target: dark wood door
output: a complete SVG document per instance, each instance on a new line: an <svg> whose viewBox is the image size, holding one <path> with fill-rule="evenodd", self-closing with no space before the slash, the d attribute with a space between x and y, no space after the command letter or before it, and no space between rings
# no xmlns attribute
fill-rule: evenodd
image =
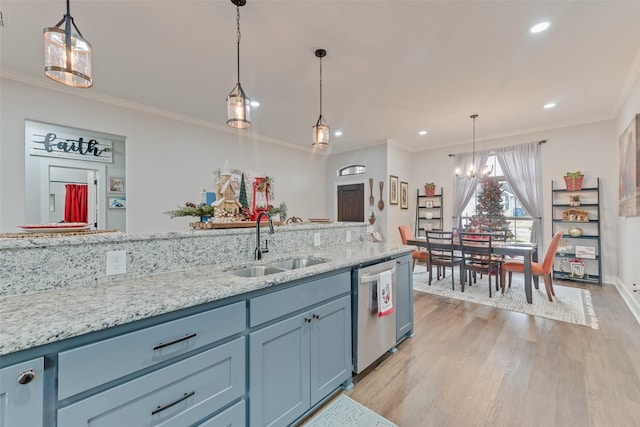
<svg viewBox="0 0 640 427"><path fill-rule="evenodd" d="M364 184L352 184L350 185L346 185L338 186L337 194L338 204L338 221L349 222L364 222Z"/></svg>

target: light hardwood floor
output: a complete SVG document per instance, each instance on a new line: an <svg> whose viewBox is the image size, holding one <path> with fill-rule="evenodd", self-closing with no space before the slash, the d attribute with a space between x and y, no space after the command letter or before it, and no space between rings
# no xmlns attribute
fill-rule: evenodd
<svg viewBox="0 0 640 427"><path fill-rule="evenodd" d="M394 355L386 355L375 368L355 379L355 387L345 394L402 427L443 426L640 426L640 327L613 285L587 285L582 287L590 290L600 325L598 330L582 326L546 319L414 291L414 337L403 342ZM574 286L556 280L556 284Z"/></svg>

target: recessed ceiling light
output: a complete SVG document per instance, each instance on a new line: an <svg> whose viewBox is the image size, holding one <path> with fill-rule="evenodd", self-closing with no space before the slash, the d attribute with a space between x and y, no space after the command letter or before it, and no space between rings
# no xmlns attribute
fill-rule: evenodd
<svg viewBox="0 0 640 427"><path fill-rule="evenodd" d="M257 100L252 100L250 104L253 107L258 107L260 106L260 102L256 101Z"/></svg>
<svg viewBox="0 0 640 427"><path fill-rule="evenodd" d="M337 130L339 131L335 131L334 135L340 137L338 136L342 136L342 131L341 131Z"/></svg>
<svg viewBox="0 0 640 427"><path fill-rule="evenodd" d="M554 103L548 103L544 105L543 108L548 109L554 108L557 105Z"/></svg>
<svg viewBox="0 0 640 427"><path fill-rule="evenodd" d="M541 22L531 27L530 32L533 33L538 33L544 31L549 28L550 24L549 22Z"/></svg>
<svg viewBox="0 0 640 427"><path fill-rule="evenodd" d="M420 132L419 130L419 135L426 135L428 132L425 130L421 130Z"/></svg>

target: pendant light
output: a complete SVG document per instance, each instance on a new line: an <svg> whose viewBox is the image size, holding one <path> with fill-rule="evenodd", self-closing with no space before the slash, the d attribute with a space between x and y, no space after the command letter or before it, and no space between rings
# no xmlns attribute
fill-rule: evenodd
<svg viewBox="0 0 640 427"><path fill-rule="evenodd" d="M328 124L325 120L322 114L322 58L326 56L326 50L322 49L318 49L314 52L316 57L320 58L320 114L316 123L313 127L313 141L312 148L318 150L326 150L329 146L329 140L330 128Z"/></svg>
<svg viewBox="0 0 640 427"><path fill-rule="evenodd" d="M477 173L475 169L475 142L476 120L479 114L474 114L469 117L473 120L473 140L472 162L468 165L466 173L463 174L460 168L456 168L455 172L456 178L462 178L471 179L476 177ZM491 173L491 169L485 166L482 170L480 174L481 178Z"/></svg>
<svg viewBox="0 0 640 427"><path fill-rule="evenodd" d="M237 14L236 18L237 26L237 83L226 99L227 107L227 125L234 128L243 129L251 127L251 101L246 95L241 86L240 79L240 40L241 36L240 29L240 18L239 7L246 5L246 0L230 0L236 6Z"/></svg>
<svg viewBox="0 0 640 427"><path fill-rule="evenodd" d="M67 12L55 26L46 28L43 31L45 46L45 75L53 80L73 87L84 88L89 88L93 86L91 75L91 55L92 49L90 43L84 39L73 18L70 13L70 1L66 0ZM64 30L59 28L64 21L65 25ZM76 31L72 33L72 26Z"/></svg>

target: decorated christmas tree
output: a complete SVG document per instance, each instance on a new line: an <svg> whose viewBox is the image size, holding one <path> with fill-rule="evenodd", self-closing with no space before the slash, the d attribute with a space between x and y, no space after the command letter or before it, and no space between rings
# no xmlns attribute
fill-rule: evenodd
<svg viewBox="0 0 640 427"><path fill-rule="evenodd" d="M472 216L470 223L470 230L478 232L490 232L509 229L509 224L505 218L501 184L497 181L489 178L484 178L481 182L481 187L478 196L476 210L476 214Z"/></svg>

